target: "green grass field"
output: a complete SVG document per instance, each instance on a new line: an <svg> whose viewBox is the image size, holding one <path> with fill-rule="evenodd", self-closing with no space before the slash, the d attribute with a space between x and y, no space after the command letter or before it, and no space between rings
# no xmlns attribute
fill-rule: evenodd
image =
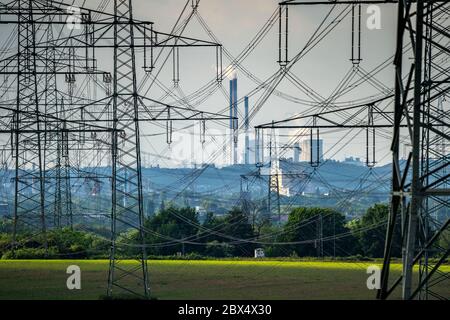
<svg viewBox="0 0 450 320"><path fill-rule="evenodd" d="M281 261L149 261L149 267L152 295L158 299L324 299L374 299L375 291L368 290L366 286L366 268L374 263L360 262L303 262ZM0 299L98 299L105 294L108 265L106 260L52 261L35 260L29 261L16 261L0 260ZM73 264L81 267L82 290L67 290L66 285L66 268ZM399 265L394 265L393 276L398 275ZM446 266L446 271L450 270L450 266ZM398 297L399 291L394 294Z"/></svg>

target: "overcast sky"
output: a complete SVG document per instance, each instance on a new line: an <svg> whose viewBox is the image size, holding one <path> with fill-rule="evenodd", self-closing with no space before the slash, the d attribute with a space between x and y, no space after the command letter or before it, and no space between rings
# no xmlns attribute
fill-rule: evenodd
<svg viewBox="0 0 450 320"><path fill-rule="evenodd" d="M237 56L278 8L278 2L271 0L201 0L197 11L221 43L233 56ZM350 55L351 49L351 17L347 16L312 50L291 69L294 74L323 97L328 97L351 69ZM187 96L203 86L215 77L215 50L208 48L182 48L180 52L180 90L173 90L171 58L164 66L158 79L178 97L183 93ZM395 46L395 5L381 5L381 30L370 30L366 28L366 21L369 17L366 4L362 9L362 57L361 68L369 71L393 55ZM289 49L291 58L300 51L332 7L331 6L291 6L289 13ZM137 19L153 21L157 30L169 33L186 3L186 0L133 0L134 15ZM278 25L277 23L246 59L241 64L260 80L266 79L278 70ZM347 135L343 133L323 134L325 158L342 159L347 156L365 157L365 137L357 132ZM251 122L251 127L260 124L283 119L298 114L305 114L310 106L291 102L273 95L267 101ZM171 158L165 143L164 129L153 126L143 126L143 150L150 153L158 153ZM223 85L225 90L218 90L196 108L205 111L216 112L223 111L228 105L228 79L224 79ZM338 101L351 101L381 93L371 85L364 85L342 97ZM194 16L182 35L211 41L211 39ZM238 98L244 97L258 85L237 70L238 84ZM280 91L302 99L312 100L284 79L278 87ZM377 150L377 160L381 163L389 162L388 150L390 142L386 139L379 139ZM376 79L388 87L392 87L394 76L391 62L388 68L376 75ZM159 99L165 94L160 88L154 87L147 94L150 98ZM221 129L228 124L224 122L222 126L214 123L208 123L208 130ZM96 8L100 1L96 0L85 1L85 7ZM260 94L250 97L250 108L253 108ZM343 6L336 6L331 16L343 9ZM142 67L142 56L137 56L138 68ZM224 68L231 62L224 57ZM220 149L220 142L215 140L216 149ZM192 9L189 4L184 19ZM156 133L162 135L155 137L145 137ZM242 121L243 105L239 106ZM291 130L281 134L292 134L296 132ZM112 12L112 0L107 10ZM197 132L200 125L194 123L194 127ZM174 100L169 97L164 102L168 103ZM181 132L190 133L193 129L188 129ZM80 5L84 2L79 0L74 3ZM335 144L340 141L341 145L337 149ZM106 68L110 68L110 64L106 64ZM244 142L240 138L239 145Z"/></svg>
<svg viewBox="0 0 450 320"><path fill-rule="evenodd" d="M200 2L198 11L222 44L235 56L245 47L278 7L278 2L271 0L204 0ZM295 74L324 97L328 97L351 67L350 57L351 47L351 19L348 15L324 40L292 68ZM395 46L395 7L391 5L381 7L381 30L370 30L366 28L366 20L370 17L366 12L368 6L362 6L362 58L361 67L368 71L384 61L393 54ZM289 18L289 49L291 58L300 50L329 11L331 6L298 6L290 7ZM211 53L206 50L193 50L185 49L181 56L181 85L185 93L191 92L205 83L214 71L213 61L208 60ZM265 79L278 70L278 27L276 24L266 37L242 64L260 79ZM185 4L185 0L170 0L166 1L135 1L139 17L148 18L155 22L155 28L162 30L170 30ZM255 125L285 118L305 111L308 107L286 101L277 97L272 97L264 105L250 125ZM329 156L340 159L350 155L365 157L365 144L363 135L359 134L354 138L345 140L346 147L333 148L336 142L340 141L345 134L324 134L325 143L324 151L330 148ZM198 108L205 110L220 110L228 104L219 91ZM342 97L341 102L370 96L379 92L368 84ZM240 97L251 91L257 85L238 71L238 93ZM208 35L199 27L199 22L193 19L183 35L208 39ZM382 163L389 161L387 140L380 139L377 156ZM392 88L394 68L390 67L376 77L387 86ZM279 90L303 98L307 97L296 89L285 79L279 86ZM250 98L250 105L253 106L257 96ZM338 12L342 7L337 6L334 12ZM212 61L209 65L203 61Z"/></svg>

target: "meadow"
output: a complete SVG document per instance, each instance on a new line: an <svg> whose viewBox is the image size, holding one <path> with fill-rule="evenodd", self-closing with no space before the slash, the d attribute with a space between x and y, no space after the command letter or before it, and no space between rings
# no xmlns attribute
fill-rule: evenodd
<svg viewBox="0 0 450 320"><path fill-rule="evenodd" d="M367 267L374 262L355 262L289 261L238 261L228 260L187 261L151 260L149 264L149 268L152 296L158 299L247 299L255 300L262 299L374 299L376 293L366 287ZM0 260L0 299L67 299L71 300L88 299L98 299L106 293L106 283L108 267L108 260ZM78 265L81 269L82 290L68 290L66 286L67 275L66 268L70 265ZM396 264L393 268L393 276L399 275L400 265ZM394 298L398 298L400 293L398 289L394 294ZM450 271L450 266L445 266L446 271ZM439 288L444 291L449 288Z"/></svg>

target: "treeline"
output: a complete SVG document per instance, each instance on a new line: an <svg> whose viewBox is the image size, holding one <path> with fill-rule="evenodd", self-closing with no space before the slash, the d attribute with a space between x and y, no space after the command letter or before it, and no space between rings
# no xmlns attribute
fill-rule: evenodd
<svg viewBox="0 0 450 320"><path fill-rule="evenodd" d="M201 223L194 209L190 208L167 207L145 221L145 242L148 246L148 256L177 256L193 258L210 257L224 258L229 257L253 257L255 249L260 248L264 250L266 257L352 257L357 256L374 258L383 257L386 223L389 209L387 205L377 204L372 207L358 220L347 221L342 213L326 208L295 208L290 213L287 222L280 226L266 219L256 221L236 208L223 216L216 216L211 213L206 216ZM104 230L84 231L65 229L48 231L45 237L24 233L17 236L15 250L12 250L12 241L8 224L2 223L0 227L0 256L4 259L25 259L40 258L63 259L108 258L110 246L109 234ZM137 231L124 231L117 239L117 254L123 258L134 258L138 253L137 247L140 243ZM400 256L400 247L393 247L393 256Z"/></svg>

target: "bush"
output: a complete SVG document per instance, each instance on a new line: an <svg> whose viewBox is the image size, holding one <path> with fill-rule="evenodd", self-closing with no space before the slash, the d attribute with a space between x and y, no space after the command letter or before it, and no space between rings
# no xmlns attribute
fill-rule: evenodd
<svg viewBox="0 0 450 320"><path fill-rule="evenodd" d="M264 247L265 256L274 258L277 257L283 257L287 256L288 253L284 250L283 250L282 246L279 246L275 245L273 246L268 246Z"/></svg>
<svg viewBox="0 0 450 320"><path fill-rule="evenodd" d="M187 260L204 260L205 258L205 257L197 253L190 253L188 254L183 257Z"/></svg>
<svg viewBox="0 0 450 320"><path fill-rule="evenodd" d="M43 248L24 248L18 249L14 251L10 250L4 253L2 257L2 259L24 259L22 260L29 259L52 259L57 258L57 253L56 248L51 247L47 251Z"/></svg>
<svg viewBox="0 0 450 320"><path fill-rule="evenodd" d="M226 243L220 243L220 242L216 240L207 243L205 250L206 255L212 257L231 257L232 255L233 250L233 246Z"/></svg>
<svg viewBox="0 0 450 320"><path fill-rule="evenodd" d="M2 254L8 251L10 247L11 241L11 237L6 234L0 234L0 256L4 255Z"/></svg>

